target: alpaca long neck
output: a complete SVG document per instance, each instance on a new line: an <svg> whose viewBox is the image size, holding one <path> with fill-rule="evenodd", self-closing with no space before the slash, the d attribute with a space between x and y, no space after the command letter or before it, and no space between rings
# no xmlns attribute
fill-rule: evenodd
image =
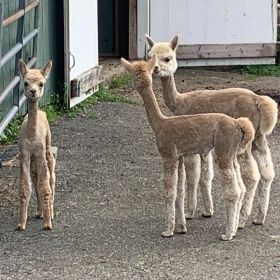
<svg viewBox="0 0 280 280"><path fill-rule="evenodd" d="M174 76L172 73L170 76L165 77L161 77L162 87L163 91L163 95L166 106L173 112L175 111L176 107L177 100L179 99L180 95L177 90L176 87L175 83Z"/></svg>
<svg viewBox="0 0 280 280"><path fill-rule="evenodd" d="M39 111L38 105L38 101L31 101L29 98L28 103L28 113L27 126L29 129L36 130L37 125L38 121L38 109Z"/></svg>
<svg viewBox="0 0 280 280"><path fill-rule="evenodd" d="M165 117L161 112L154 94L153 90L151 86L140 89L139 91L142 97L147 115L149 122L153 130L156 131L160 126L162 121Z"/></svg>

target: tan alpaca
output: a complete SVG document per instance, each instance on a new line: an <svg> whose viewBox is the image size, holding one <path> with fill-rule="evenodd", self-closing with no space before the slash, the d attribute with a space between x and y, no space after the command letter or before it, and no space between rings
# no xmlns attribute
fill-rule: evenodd
<svg viewBox="0 0 280 280"><path fill-rule="evenodd" d="M178 44L178 36L175 36L170 43L155 43L152 38L146 35L147 40L151 48L149 52L150 55L157 54L158 58L158 64L155 72L161 79L164 99L167 106L175 115L207 113L223 113L235 118L242 117L246 117L250 119L256 131L255 138L253 142L252 151L257 163L261 176L260 181L259 176L254 159L246 153L237 157L241 167L242 177L247 189L244 200L244 204L242 208L239 227L243 228L247 219L251 212L253 198L258 182L259 180L259 210L255 224L264 224L269 202L270 189L274 176L274 170L270 150L267 144L266 136L271 133L276 124L278 112L277 105L272 99L266 96L260 96L249 90L240 88L233 88L217 90L198 90L181 94L177 91L174 79L174 74L177 68L176 51ZM211 195L211 183L213 176L213 171L211 154L207 155L209 156L201 160L201 174L200 183L205 206L205 215L210 217L213 213L213 205ZM196 195L200 169L200 156L196 155L186 160L189 171L187 175L188 203L190 217L193 217L196 206ZM247 176L251 172L253 176Z"/></svg>
<svg viewBox="0 0 280 280"><path fill-rule="evenodd" d="M143 99L149 122L155 134L157 146L160 154L163 160L164 170L164 187L165 209L165 230L161 235L165 237L169 237L173 235L175 228L175 204L177 209L177 215L176 231L180 233L186 233L186 224L184 212L184 177L183 156L197 154L208 154L214 147L217 162L220 169L224 190L227 212L227 217L225 234L221 235L223 240L231 240L236 233L241 204L245 191L245 187L242 181L236 157L237 154L245 151L250 154L251 145L254 135L254 129L250 121L246 118L240 118L236 120L223 114L206 114L183 116L166 117L161 112L155 98L152 87L152 75L156 62L156 56L153 56L148 62L140 61L131 63L123 59L121 61L123 65L132 75L134 79L134 84Z"/></svg>
<svg viewBox="0 0 280 280"><path fill-rule="evenodd" d="M28 114L25 118L21 130L19 143L20 153L20 217L18 226L18 230L25 230L27 218L27 211L31 193L31 181L34 185L37 198L37 204L38 216L43 218L43 227L46 231L52 229L51 219L53 219L53 207L55 187L55 172L54 174L55 162L51 148L51 134L48 121L45 113L39 110L38 103L44 92L44 86L49 75L52 65L52 61L49 61L43 69L28 69L23 60L19 60L19 70L24 82L24 93L28 99Z"/></svg>

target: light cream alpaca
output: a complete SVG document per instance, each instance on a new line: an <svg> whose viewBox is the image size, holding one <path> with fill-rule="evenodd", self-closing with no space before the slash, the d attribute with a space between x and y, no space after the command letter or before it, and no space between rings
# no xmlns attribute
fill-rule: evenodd
<svg viewBox="0 0 280 280"><path fill-rule="evenodd" d="M248 117L251 121L256 131L255 138L253 142L252 151L253 155L256 159L261 176L259 188L259 210L255 224L264 224L269 202L270 189L274 176L274 170L269 147L268 147L266 138L272 131L276 124L278 112L277 105L272 99L266 96L260 96L249 90L240 88L233 88L217 90L198 90L181 94L177 91L174 79L174 74L177 68L176 51L178 44L178 36L175 36L170 43L155 43L152 38L146 35L147 40L151 48L149 52L150 55L158 54L158 66L155 70L156 74L161 77L164 99L167 106L175 115L206 113L223 113L235 118L242 117ZM244 204L241 211L239 227L243 228L252 208L252 201L259 179L259 175L254 160L246 153L238 157L241 168L242 177L247 189L244 200ZM187 174L188 206L188 211L191 218L196 208L196 196L200 170L200 156L197 155L188 159L186 163L189 174ZM213 206L211 194L211 183L213 176L213 171L211 155L210 153L207 158L201 159L201 177L200 182L205 208L205 215L210 217L213 213ZM250 172L253 176L247 177Z"/></svg>
<svg viewBox="0 0 280 280"><path fill-rule="evenodd" d="M222 236L222 240L230 240L236 234L240 209L245 190L241 177L238 164L236 160L236 154L246 150L250 153L251 145L254 135L254 129L250 121L246 118L240 118L236 120L223 114L206 114L183 116L166 117L161 113L153 92L152 85L152 73L157 60L155 55L148 62L140 61L131 63L123 59L121 61L123 65L133 76L135 87L143 99L149 122L155 134L157 146L160 154L163 160L164 170L165 225L165 230L162 234L163 238L172 236L176 227L176 231L180 233L186 233L186 224L184 211L185 177L183 163L183 156L197 154L195 153L206 154L214 148L217 161L222 177L227 210L226 231ZM177 209L176 225L175 227L175 204Z"/></svg>
<svg viewBox="0 0 280 280"><path fill-rule="evenodd" d="M49 61L43 69L28 69L23 60L19 60L19 70L24 82L24 93L28 99L28 114L25 118L21 130L19 143L20 153L20 214L18 230L25 230L27 218L27 211L31 193L31 181L34 185L37 198L37 203L38 217L43 217L43 227L46 231L52 229L51 219L53 219L53 207L55 188L55 172L54 174L55 162L51 148L51 134L48 121L45 112L39 111L38 103L44 92L44 86L49 75L52 65L52 61Z"/></svg>

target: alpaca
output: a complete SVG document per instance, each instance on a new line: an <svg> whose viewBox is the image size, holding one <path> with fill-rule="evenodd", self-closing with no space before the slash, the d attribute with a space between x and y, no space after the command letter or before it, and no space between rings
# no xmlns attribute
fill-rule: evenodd
<svg viewBox="0 0 280 280"><path fill-rule="evenodd" d="M31 194L31 182L34 184L37 201L38 217L43 217L43 228L46 230L52 230L52 220L54 215L53 208L55 185L55 161L51 147L51 134L48 121L45 112L39 110L38 104L44 92L44 86L49 76L53 61L49 61L43 69L29 69L21 58L19 64L19 71L24 82L24 93L28 100L28 114L25 118L22 125L19 142L20 156L20 216L17 230L25 230L27 218L27 210Z"/></svg>
<svg viewBox="0 0 280 280"><path fill-rule="evenodd" d="M227 210L227 217L225 234L221 236L222 240L231 240L235 235L237 230L239 213L242 201L245 191L245 187L242 181L238 164L236 160L236 155L245 151L250 152L252 141L254 137L254 129L250 121L246 118L240 118L236 120L224 114L206 114L183 116L166 117L161 113L152 89L152 73L157 62L155 54L148 62L142 61L137 61L132 63L122 58L121 63L133 77L135 87L141 96L143 100L149 122L154 132L156 140L157 147L163 160L164 172L165 223L165 230L162 234L163 237L171 237L174 233L175 228L177 233L186 233L186 225L184 209L184 196L185 192L184 179L183 156L197 154L208 154L210 150L215 149L216 158L221 174L223 180L225 197ZM175 223L175 205L177 209L176 226Z"/></svg>
<svg viewBox="0 0 280 280"><path fill-rule="evenodd" d="M217 90L197 90L181 94L177 91L174 79L174 74L177 68L176 51L178 44L178 34L173 38L170 43L157 43L150 37L146 35L147 41L150 47L149 55L157 54L158 58L158 64L155 73L161 79L165 103L174 115L212 113L223 113L234 118L242 117L246 117L250 119L256 131L252 147L253 158L247 153L238 156L238 160L241 165L241 169L242 177L247 189L244 199L244 203L241 211L240 218L239 228L243 228L248 218L251 213L254 194L259 181L259 194L258 213L257 217L253 222L255 225L264 224L268 208L271 185L275 175L270 150L267 143L266 136L271 134L277 122L278 112L277 104L270 98L266 96L260 96L249 90L240 88L232 88ZM200 182L205 209L204 216L213 216L213 204L211 194L211 182L213 178L213 170L211 154L207 157L203 159L198 155L185 159L185 163L189 171L187 177L188 214L190 218L194 215L196 207L196 195L200 172L201 168L201 175ZM245 175L251 172L253 176L248 177Z"/></svg>

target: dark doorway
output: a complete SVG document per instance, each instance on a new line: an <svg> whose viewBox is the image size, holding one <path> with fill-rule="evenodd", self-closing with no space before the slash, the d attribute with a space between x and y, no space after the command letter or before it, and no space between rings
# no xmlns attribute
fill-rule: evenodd
<svg viewBox="0 0 280 280"><path fill-rule="evenodd" d="M128 57L129 51L129 0L98 0L98 14L99 50L99 57L119 57L121 56Z"/></svg>

